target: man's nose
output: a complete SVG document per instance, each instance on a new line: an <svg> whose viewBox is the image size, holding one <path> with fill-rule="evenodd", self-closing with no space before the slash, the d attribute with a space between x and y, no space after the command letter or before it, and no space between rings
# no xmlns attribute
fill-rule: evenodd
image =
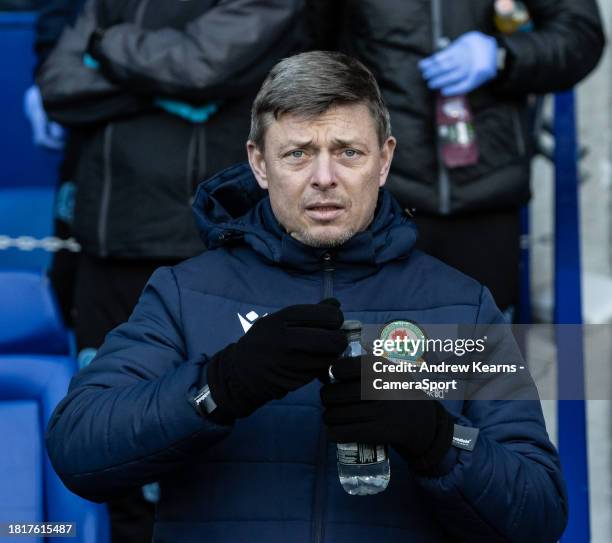
<svg viewBox="0 0 612 543"><path fill-rule="evenodd" d="M334 166L332 158L328 153L320 153L317 157L314 164L314 170L312 175L311 186L320 190L324 190L335 187L337 183L335 177Z"/></svg>

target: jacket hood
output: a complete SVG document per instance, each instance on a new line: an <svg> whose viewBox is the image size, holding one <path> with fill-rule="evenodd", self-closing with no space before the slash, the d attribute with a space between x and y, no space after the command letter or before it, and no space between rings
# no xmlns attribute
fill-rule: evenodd
<svg viewBox="0 0 612 543"><path fill-rule="evenodd" d="M320 269L322 254L332 253L336 263L381 265L393 260L408 257L417 239L416 227L391 194L385 189L380 190L375 216L368 229L357 234L340 247L329 249L309 247L291 237L278 222L273 214L267 192L259 187L248 163L241 163L225 170L199 185L193 205L193 210L201 237L209 250L228 244L245 243L262 256L273 262L307 270Z"/></svg>

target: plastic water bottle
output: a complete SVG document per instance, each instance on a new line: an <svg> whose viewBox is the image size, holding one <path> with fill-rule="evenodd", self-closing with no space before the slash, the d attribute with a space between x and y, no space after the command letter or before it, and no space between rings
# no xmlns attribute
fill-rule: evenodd
<svg viewBox="0 0 612 543"><path fill-rule="evenodd" d="M338 471L340 483L346 492L351 495L373 495L385 490L390 480L390 467L386 445L379 445L355 443L337 443L337 449ZM348 342L348 346L342 357L353 357L360 356L366 353L361 344L361 335L362 325L360 321L350 320L344 322L342 329L346 331ZM330 371L330 377L333 382L333 376Z"/></svg>
<svg viewBox="0 0 612 543"><path fill-rule="evenodd" d="M473 116L467 98L463 95L448 97L437 94L436 114L441 158L448 169L470 166L477 163L479 158L479 149L473 123Z"/></svg>

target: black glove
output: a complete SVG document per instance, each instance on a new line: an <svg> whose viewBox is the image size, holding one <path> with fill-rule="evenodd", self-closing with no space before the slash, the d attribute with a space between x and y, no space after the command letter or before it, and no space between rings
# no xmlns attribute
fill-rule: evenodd
<svg viewBox="0 0 612 543"><path fill-rule="evenodd" d="M453 420L442 404L431 398L421 391L413 391L415 400L395 400L381 401L361 400L361 364L373 364L377 357L365 355L361 357L343 358L334 362L331 368L335 381L322 387L320 393L322 402L325 408L323 420L327 427L329 438L333 441L343 443L389 444L418 471L426 472L435 467L444 457L451 446L454 426Z"/></svg>
<svg viewBox="0 0 612 543"><path fill-rule="evenodd" d="M329 366L347 347L346 334L339 329L344 321L339 302L334 299L328 299L316 304L290 306L257 320L248 332L236 343L231 344L214 355L206 366L208 385L217 407L213 412L215 419L224 422L248 416L268 401L281 398L327 372Z"/></svg>

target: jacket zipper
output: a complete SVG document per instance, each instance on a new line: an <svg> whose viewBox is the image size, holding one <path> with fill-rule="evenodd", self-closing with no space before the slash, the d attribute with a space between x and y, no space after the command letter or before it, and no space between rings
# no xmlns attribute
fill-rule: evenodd
<svg viewBox="0 0 612 543"><path fill-rule="evenodd" d="M206 144L206 136L205 127L199 123L194 125L188 146L186 170L186 186L187 200L191 206L194 200L195 190L200 182L200 171L205 172L207 159Z"/></svg>
<svg viewBox="0 0 612 543"><path fill-rule="evenodd" d="M112 132L113 124L110 123L105 127L103 139L103 184L99 210L98 227L98 235L99 253L102 258L108 256L107 239L107 233L108 215L112 185L111 147L112 143Z"/></svg>
<svg viewBox="0 0 612 543"><path fill-rule="evenodd" d="M441 155L438 159L439 169L439 211L441 215L448 215L450 212L450 181L448 171L442 162Z"/></svg>
<svg viewBox="0 0 612 543"><path fill-rule="evenodd" d="M521 124L521 122L517 108L513 106L512 112L515 134L517 145L518 151L521 156L525 156L526 152L526 146Z"/></svg>
<svg viewBox="0 0 612 543"><path fill-rule="evenodd" d="M442 159L437 130L436 128L436 142L438 173L438 186L439 208L439 213L447 216L450 212L450 181L447 168L445 167ZM444 36L443 35L443 21L441 0L431 0L432 38L432 47L433 53L437 52L443 45ZM434 109L434 119L436 114Z"/></svg>
<svg viewBox="0 0 612 543"><path fill-rule="evenodd" d="M330 253L326 252L322 257L323 261L323 270L324 276L323 289L323 293L324 299L329 298L333 296L333 273L335 270L333 261L332 257Z"/></svg>
<svg viewBox="0 0 612 543"><path fill-rule="evenodd" d="M318 453L318 459L316 467L315 498L313 517L313 543L319 543L323 542L324 530L323 516L324 512L325 486L327 463L327 442L323 425L321 425L319 434ZM327 252L323 254L323 299L333 297L333 272L335 271L332 256Z"/></svg>
<svg viewBox="0 0 612 543"><path fill-rule="evenodd" d="M112 135L113 124L110 123L105 127L103 139L103 185L99 211L98 226L97 230L99 249L99 253L101 257L108 257L107 237L108 221L108 216L112 186L112 172L111 157ZM139 5L135 20L136 25L141 26L149 0L145 0Z"/></svg>
<svg viewBox="0 0 612 543"><path fill-rule="evenodd" d="M143 19L144 21L145 11L148 6L149 2L149 0L143 0L139 6L138 7L135 17L135 24L140 27L142 27Z"/></svg>
<svg viewBox="0 0 612 543"><path fill-rule="evenodd" d="M189 198L192 199L196 188L200 181L200 172L206 172L207 168L206 131L206 126L202 123L198 123L196 126L196 131L197 135L195 149L195 160L193 176L189 192Z"/></svg>
<svg viewBox="0 0 612 543"><path fill-rule="evenodd" d="M193 191L193 184L195 175L197 175L196 152L197 146L198 130L197 126L193 126L188 146L185 177L186 179L185 183L188 201L191 202Z"/></svg>

